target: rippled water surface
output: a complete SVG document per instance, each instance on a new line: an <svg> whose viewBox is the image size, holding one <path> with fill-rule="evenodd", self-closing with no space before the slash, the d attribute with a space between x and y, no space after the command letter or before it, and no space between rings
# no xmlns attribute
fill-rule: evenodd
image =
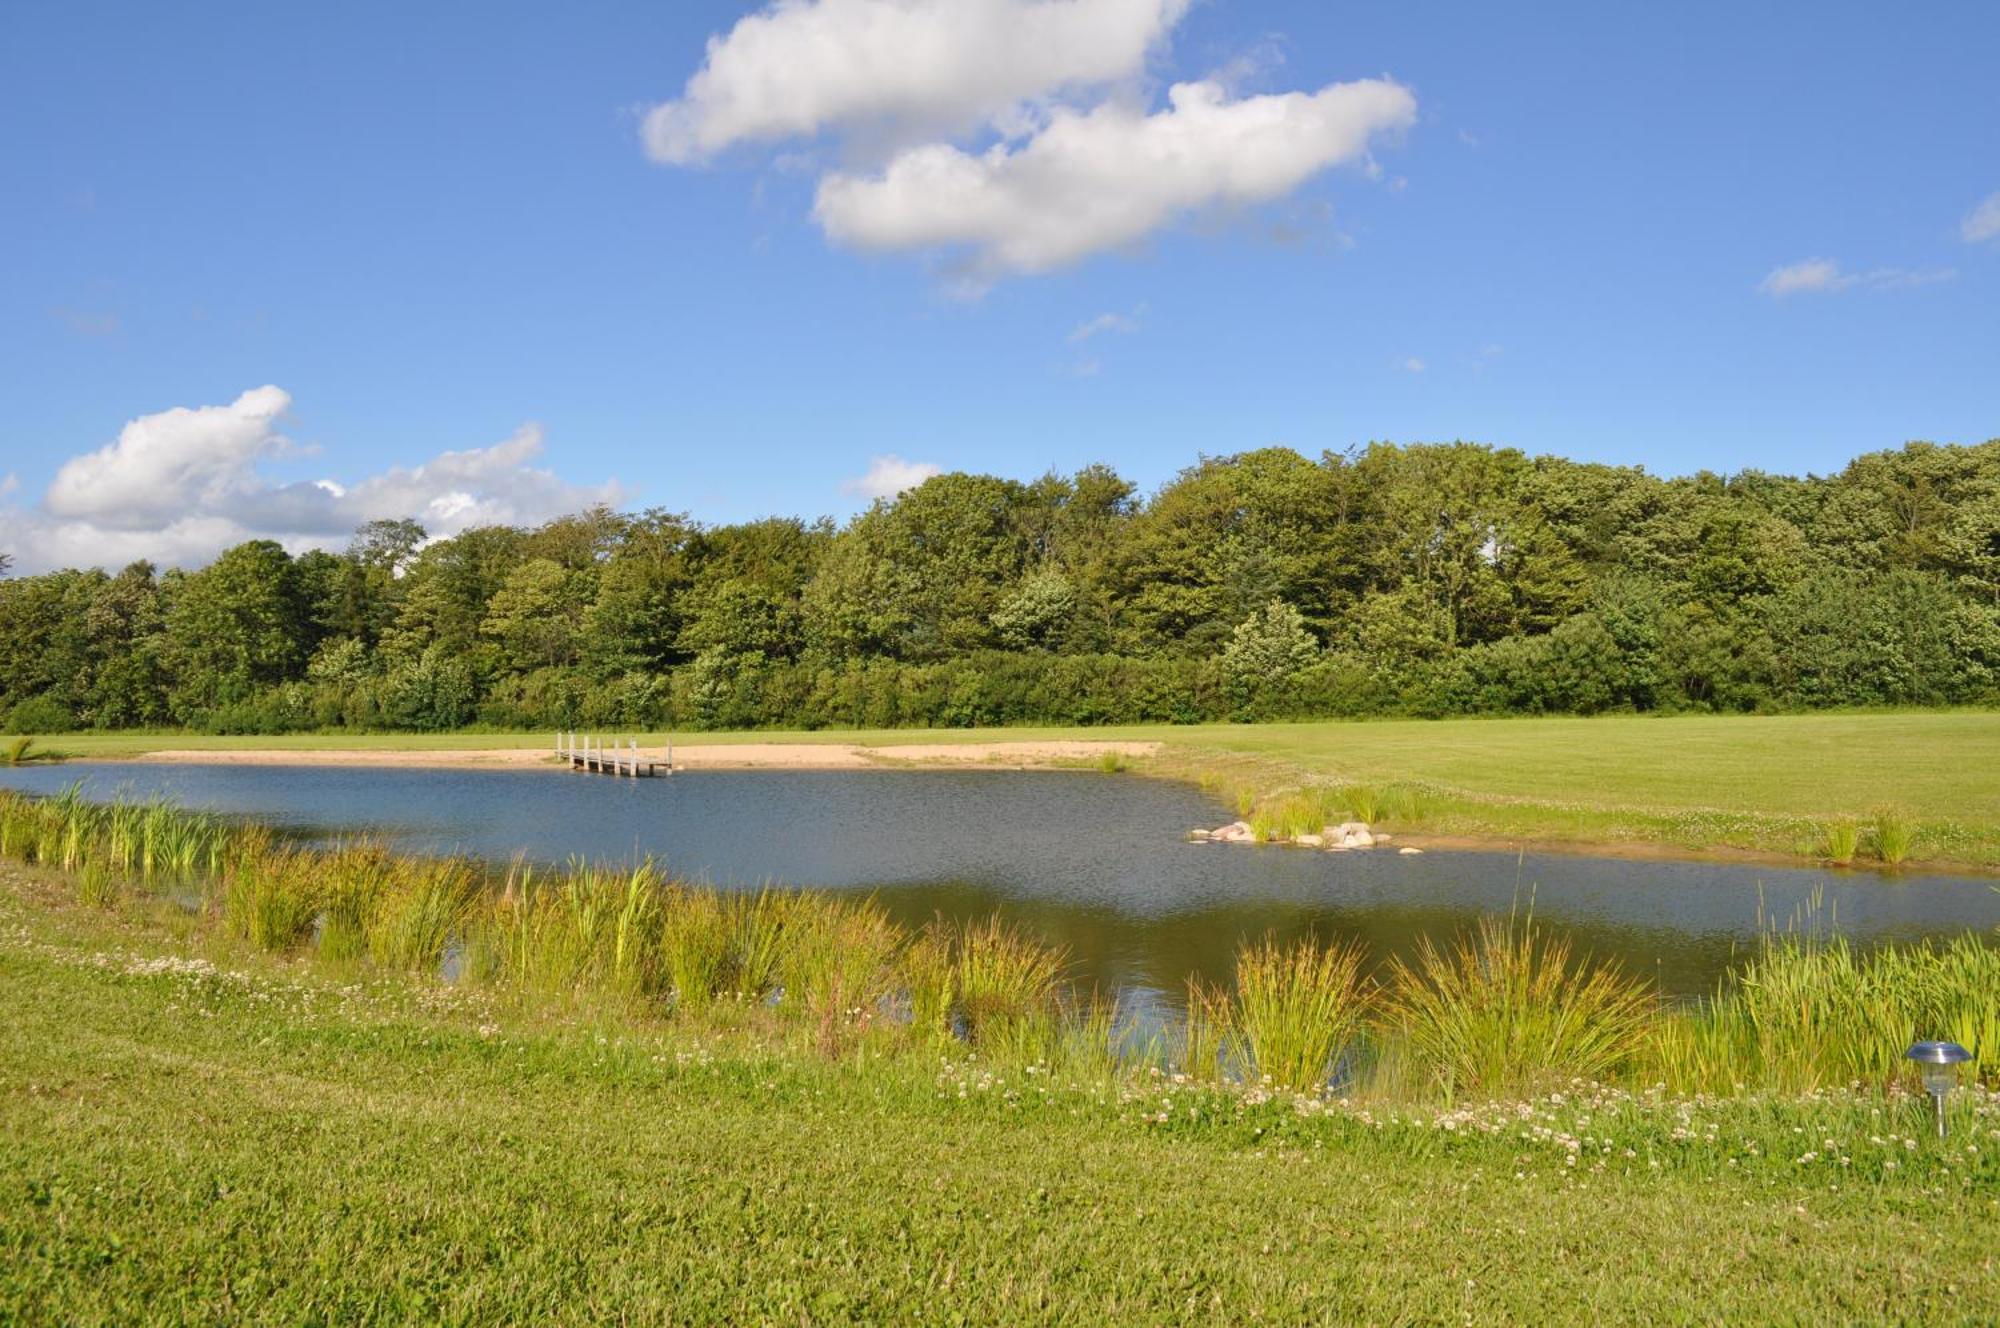
<svg viewBox="0 0 2000 1328"><path fill-rule="evenodd" d="M187 805L261 817L310 832L376 831L410 850L538 859L655 857L677 872L739 889L767 882L872 892L902 919L1003 912L1070 949L1082 979L1139 996L1178 991L1191 971L1225 977L1238 939L1274 930L1361 938L1379 955L1406 951L1420 933L1446 937L1484 912L1525 906L1596 954L1614 954L1677 994L1705 992L1763 925L1810 914L1866 945L2000 925L2000 899L1991 881L1776 867L1481 853L1322 852L1181 843L1186 828L1228 821L1231 814L1189 786L1100 773L951 771L712 772L636 781L549 772L93 763L0 770L0 785L50 793L81 779L91 797L167 795Z"/></svg>

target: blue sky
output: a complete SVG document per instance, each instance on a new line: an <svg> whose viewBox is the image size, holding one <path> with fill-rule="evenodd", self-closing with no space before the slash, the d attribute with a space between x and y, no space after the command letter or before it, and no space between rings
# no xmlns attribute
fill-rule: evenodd
<svg viewBox="0 0 2000 1328"><path fill-rule="evenodd" d="M1046 63L1092 52L976 52L1033 94L968 114L953 88L915 88L885 111L846 114L868 71L739 66L750 95L825 96L812 133L744 132L683 88L752 5L115 6L14 0L0 18L0 400L0 544L24 566L146 553L173 561L245 532L338 543L322 527L391 502L468 498L435 511L524 516L600 493L716 519L854 511L873 457L1026 476L1105 460L1149 489L1204 452L1466 438L1677 473L1703 468L1827 472L1867 449L2000 436L2000 203L2000 79L2000 9L1990 5L1476 5L1074 0L1127 18L1152 6L1152 39L1121 74L1036 88ZM922 190L840 223L814 203L838 176L874 189L909 152L1033 152L1052 122L1112 105L1136 117L1167 112L1170 84L1206 81L1229 106L1351 83L1381 90L1357 151L1328 147L1294 187L1158 209L1140 237L1096 244L1064 210L1135 192L1132 176L976 196L977 218L939 218ZM678 101L702 148L643 146L647 109ZM218 413L265 384L285 395L237 432ZM518 442L451 481L439 453ZM303 516L297 483L321 479L354 496ZM981 226L971 243L930 249L907 232ZM1214 175L1259 152L1296 155L1294 143L1262 140L1217 159ZM175 407L211 409L138 435L121 429ZM839 0L854 13L937 0ZM125 508L119 494L147 486L162 501ZM94 470L64 464L109 447Z"/></svg>

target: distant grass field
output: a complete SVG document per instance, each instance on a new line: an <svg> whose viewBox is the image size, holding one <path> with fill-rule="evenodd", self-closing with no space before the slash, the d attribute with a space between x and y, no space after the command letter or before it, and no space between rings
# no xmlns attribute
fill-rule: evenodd
<svg viewBox="0 0 2000 1328"><path fill-rule="evenodd" d="M0 1322L626 1322L701 1323L1992 1322L2000 1313L1993 1110L1968 1112L1948 1148L1929 1139L1922 1103L1867 1095L1712 1103L1571 1095L1442 1114L1303 1110L1290 1100L1155 1084L1066 1083L970 1057L829 1059L795 1045L653 1021L518 1010L439 983L317 973L307 963L247 954L194 914L114 915L68 901L55 877L0 865L0 870Z"/></svg>
<svg viewBox="0 0 2000 1328"><path fill-rule="evenodd" d="M1437 833L1547 841L1658 842L1687 848L1732 847L1804 855L1830 820L1867 819L1891 807L1920 827L1913 859L2000 867L2000 711L1918 711L1787 716L1541 718L974 730L769 731L673 735L683 743L839 743L869 746L1053 739L1153 740L1168 744L1167 754L1142 766L1150 773L1202 778L1226 794L1238 786L1260 793L1299 779L1422 786L1426 793L1412 826ZM117 733L58 736L46 745L79 756L113 757L163 749L438 750L548 746L551 734L203 736Z"/></svg>

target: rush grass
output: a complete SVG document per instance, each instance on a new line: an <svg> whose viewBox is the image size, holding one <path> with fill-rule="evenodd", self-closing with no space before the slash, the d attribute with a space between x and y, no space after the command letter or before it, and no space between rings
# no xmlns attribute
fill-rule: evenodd
<svg viewBox="0 0 2000 1328"><path fill-rule="evenodd" d="M904 930L871 901L775 890L731 894L672 880L647 863L617 869L578 861L559 871L518 864L497 884L469 861L400 856L363 841L314 850L277 841L268 830L152 804L97 806L72 793L40 800L0 792L0 853L63 872L76 897L99 909L169 895L192 903L215 930L263 953L309 959L341 974L395 974L495 993L523 1008L588 1008L703 1027L757 1027L822 1056L964 1054L1111 1083L1149 1073L1379 1101L1466 1102L1527 1095L1570 1080L1714 1095L1850 1088L1887 1093L1914 1080L1898 1053L1916 1037L1951 1037L1970 1048L1974 1078L2000 1083L2000 950L1978 936L1857 955L1841 938L1775 930L1733 970L1709 1002L1665 1007L1646 982L1573 950L1527 917L1491 917L1457 939L1424 939L1415 957L1378 966L1359 946L1265 939L1242 947L1230 987L1192 986L1177 1023L1141 1036L1101 997L1068 984L1065 954L997 917Z"/></svg>

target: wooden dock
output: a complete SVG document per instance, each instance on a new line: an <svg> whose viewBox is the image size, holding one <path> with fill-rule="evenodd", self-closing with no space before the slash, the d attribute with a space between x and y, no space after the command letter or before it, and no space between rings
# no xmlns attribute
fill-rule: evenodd
<svg viewBox="0 0 2000 1328"><path fill-rule="evenodd" d="M607 740L603 736L570 732L556 734L555 753L557 759L566 761L570 771L636 779L670 775L674 772L671 740L667 745L665 762L642 759L635 738L615 738Z"/></svg>

